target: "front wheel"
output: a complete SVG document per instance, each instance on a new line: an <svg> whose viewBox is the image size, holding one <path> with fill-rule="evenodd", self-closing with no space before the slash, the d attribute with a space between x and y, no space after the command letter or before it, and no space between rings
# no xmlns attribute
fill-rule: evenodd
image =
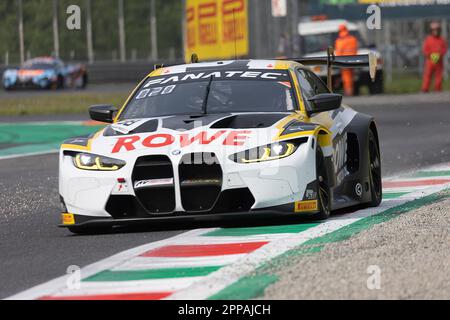
<svg viewBox="0 0 450 320"><path fill-rule="evenodd" d="M329 218L331 213L331 193L329 188L328 183L327 171L323 154L319 147L316 152L316 162L317 190L318 206L319 212L312 217L319 220L324 220Z"/></svg>

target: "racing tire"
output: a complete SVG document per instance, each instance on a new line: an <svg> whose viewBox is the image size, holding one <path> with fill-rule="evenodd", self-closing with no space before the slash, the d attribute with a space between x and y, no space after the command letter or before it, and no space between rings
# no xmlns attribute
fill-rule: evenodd
<svg viewBox="0 0 450 320"><path fill-rule="evenodd" d="M64 89L64 77L60 76L59 76L57 80L56 89Z"/></svg>
<svg viewBox="0 0 450 320"><path fill-rule="evenodd" d="M80 89L86 89L86 88L88 84L88 75L86 74L84 74L82 78L82 83L80 87Z"/></svg>
<svg viewBox="0 0 450 320"><path fill-rule="evenodd" d="M317 190L317 196L319 212L313 215L312 218L319 220L324 220L329 218L331 213L331 193L328 185L327 168L326 170L325 160L321 149L317 148L316 154Z"/></svg>
<svg viewBox="0 0 450 320"><path fill-rule="evenodd" d="M45 89L54 91L58 89L59 88L58 85L58 81L60 80L58 80L55 82L50 83L46 88L45 86Z"/></svg>
<svg viewBox="0 0 450 320"><path fill-rule="evenodd" d="M379 145L378 141L373 131L369 130L368 140L369 166L369 181L371 193L371 200L368 205L371 207L375 207L379 206L382 200L382 186L381 163L381 159Z"/></svg>
<svg viewBox="0 0 450 320"><path fill-rule="evenodd" d="M89 235L104 234L108 233L112 231L112 227L79 227L73 226L75 227L68 227L68 229L71 233L79 235Z"/></svg>

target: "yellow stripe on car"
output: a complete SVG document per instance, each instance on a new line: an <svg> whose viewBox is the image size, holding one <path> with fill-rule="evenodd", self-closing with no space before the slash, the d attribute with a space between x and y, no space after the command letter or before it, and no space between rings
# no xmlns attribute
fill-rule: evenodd
<svg viewBox="0 0 450 320"><path fill-rule="evenodd" d="M88 140L88 142L87 146L83 146L72 144L63 144L61 145L61 149L67 149L83 151L91 151L91 147L93 140L94 140L100 136L100 134L102 134L105 129L102 129L96 133L95 134L93 137Z"/></svg>
<svg viewBox="0 0 450 320"><path fill-rule="evenodd" d="M147 77L145 77L135 88L132 92L128 97L127 99L120 109L115 119L114 118L114 123L117 123L123 111L129 102L144 82L145 81L149 78ZM155 71L157 71L156 69Z"/></svg>

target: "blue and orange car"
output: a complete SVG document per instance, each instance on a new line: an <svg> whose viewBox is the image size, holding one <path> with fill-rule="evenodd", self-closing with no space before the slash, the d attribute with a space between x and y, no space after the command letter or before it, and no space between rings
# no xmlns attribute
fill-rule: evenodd
<svg viewBox="0 0 450 320"><path fill-rule="evenodd" d="M87 71L85 66L81 64L65 64L61 59L50 57L38 57L25 62L18 68L13 68L5 70L2 81L4 90L28 88L47 89L52 89L75 88L83 89L87 86L88 78Z"/></svg>

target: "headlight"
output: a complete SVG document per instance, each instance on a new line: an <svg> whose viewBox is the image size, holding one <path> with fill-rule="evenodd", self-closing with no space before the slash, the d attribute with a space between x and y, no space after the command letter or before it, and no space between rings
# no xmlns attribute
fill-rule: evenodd
<svg viewBox="0 0 450 320"><path fill-rule="evenodd" d="M126 162L121 160L85 153L77 153L72 155L73 162L76 167L83 170L100 171L115 171L120 169L125 166Z"/></svg>
<svg viewBox="0 0 450 320"><path fill-rule="evenodd" d="M251 149L231 155L229 160L239 163L247 164L281 159L289 156L293 154L298 148L302 144L306 142L309 138L303 138L299 139L279 142L272 144L264 146Z"/></svg>

